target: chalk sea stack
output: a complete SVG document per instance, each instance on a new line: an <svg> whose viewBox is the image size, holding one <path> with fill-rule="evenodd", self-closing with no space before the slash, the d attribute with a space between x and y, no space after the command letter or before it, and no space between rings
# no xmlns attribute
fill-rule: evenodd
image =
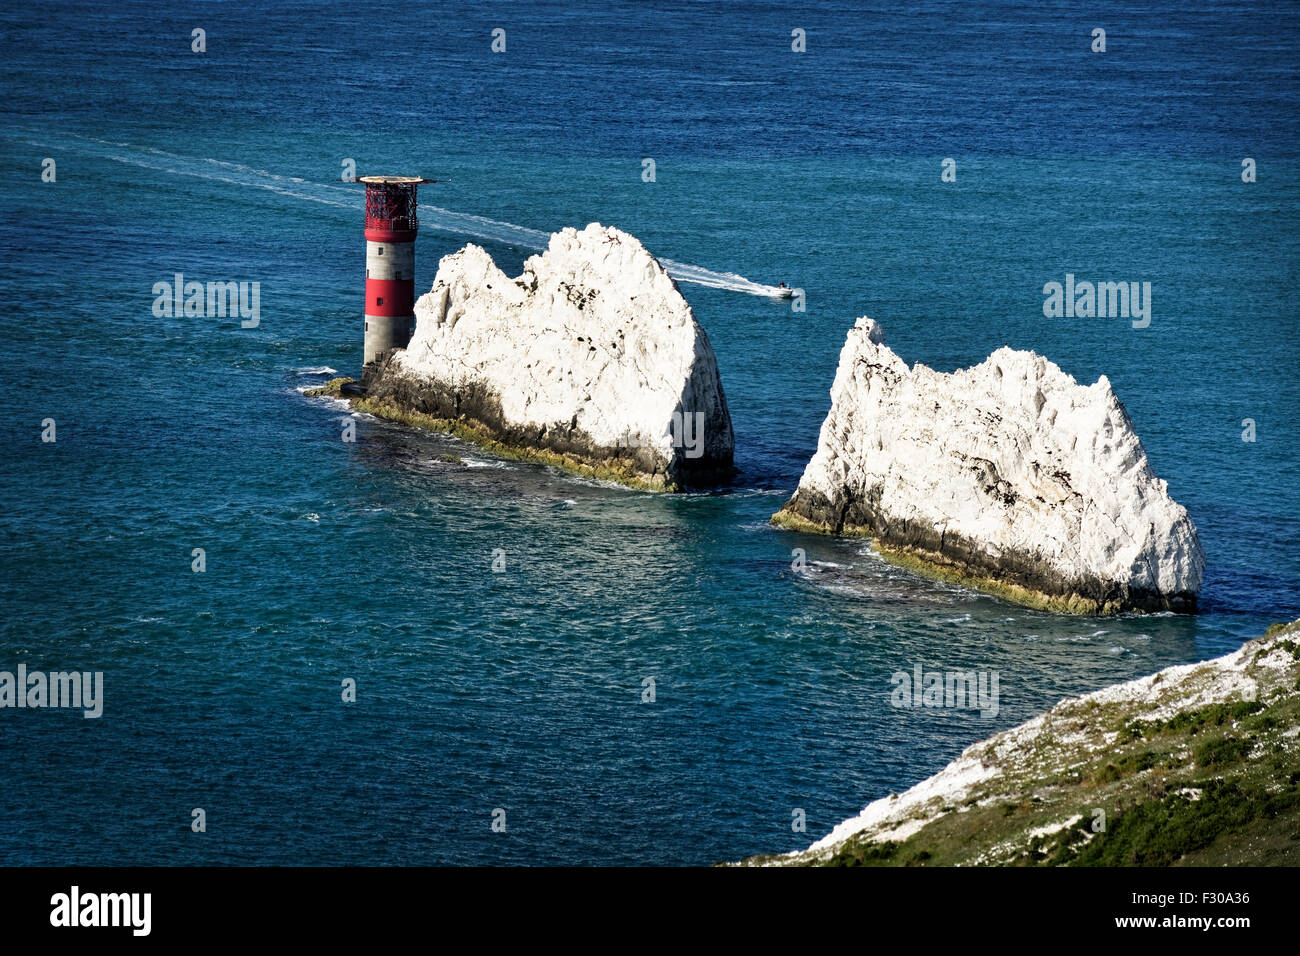
<svg viewBox="0 0 1300 956"><path fill-rule="evenodd" d="M472 244L441 260L431 291L416 301L416 328L408 346L365 368L363 409L385 409L435 422L458 422L499 444L581 472L641 487L667 490L726 481L733 473L733 430L712 347L672 278L635 237L595 222L581 231L569 227L553 235L546 251L527 260L517 279L502 273L485 250Z"/></svg>
<svg viewBox="0 0 1300 956"><path fill-rule="evenodd" d="M1104 376L1091 386L1082 386L1053 363L1036 353L1000 348L979 365L945 374L919 364L910 368L885 344L881 326L864 316L849 331L831 392L832 406L820 432L818 448L790 501L772 518L775 524L796 530L871 536L882 556L920 572L965 584L1035 607L1059 612L1100 614L1132 610L1194 611L1206 561L1197 533L1185 509L1170 498L1166 482L1155 476L1129 417Z"/></svg>

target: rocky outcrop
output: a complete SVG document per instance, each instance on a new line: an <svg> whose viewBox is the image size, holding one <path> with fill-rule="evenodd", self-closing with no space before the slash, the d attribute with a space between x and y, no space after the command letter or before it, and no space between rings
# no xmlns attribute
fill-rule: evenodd
<svg viewBox="0 0 1300 956"><path fill-rule="evenodd" d="M1156 477L1127 414L1105 378L1083 387L1053 363L1033 353L1002 348L978 365L946 375L918 364L910 369L885 343L880 325L861 317L848 335L831 392L832 407L795 495L774 518L774 523L798 530L870 535L883 556L922 572L965 583L1032 606L1075 613L1109 613L1128 609L1194 611L1205 561L1197 533L1184 508L1169 497L1166 482Z"/></svg>
<svg viewBox="0 0 1300 956"><path fill-rule="evenodd" d="M544 253L528 258L519 277L506 276L483 249L472 244L440 261L432 289L415 303L417 323L410 345L367 371L365 386L370 401L437 419L475 423L504 446L553 453L558 463L578 462L602 475L646 487L669 489L726 481L732 474L733 430L714 355L707 337L671 277L637 239L616 229L593 224L581 231L568 228L554 235Z"/></svg>
<svg viewBox="0 0 1300 956"><path fill-rule="evenodd" d="M746 861L764 865L1042 865L1147 866L1300 865L1300 790L1300 623L1280 625L1221 658L1167 668L1152 675L1063 701L1034 719L971 746L943 770L902 793L881 797L801 852Z"/></svg>

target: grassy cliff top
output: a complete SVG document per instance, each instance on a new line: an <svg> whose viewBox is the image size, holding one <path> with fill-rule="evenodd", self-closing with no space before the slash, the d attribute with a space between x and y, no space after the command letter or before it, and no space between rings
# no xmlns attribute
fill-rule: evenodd
<svg viewBox="0 0 1300 956"><path fill-rule="evenodd" d="M1156 674L1062 702L1038 717L972 746L944 770L902 794L876 801L804 852L747 859L748 865L1139 865L1300 865L1300 621L1278 626L1226 656L1201 663L1168 668Z"/></svg>

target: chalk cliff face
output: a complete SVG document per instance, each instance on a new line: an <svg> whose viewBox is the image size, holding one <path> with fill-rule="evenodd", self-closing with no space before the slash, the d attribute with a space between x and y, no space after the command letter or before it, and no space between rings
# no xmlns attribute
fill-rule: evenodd
<svg viewBox="0 0 1300 956"><path fill-rule="evenodd" d="M369 396L438 418L474 420L486 426L496 439L510 446L546 450L589 464L608 464L646 486L668 488L722 481L732 474L733 432L713 350L673 280L637 239L616 229L593 224L581 231L569 228L553 235L546 251L527 260L519 278L506 276L483 249L472 244L442 259L431 291L416 301L416 329L408 347L368 373L366 385Z"/></svg>
<svg viewBox="0 0 1300 956"><path fill-rule="evenodd" d="M1103 614L1127 609L1194 611L1205 562L1198 535L1184 508L1169 498L1166 482L1154 475L1127 413L1104 378L1083 387L1053 363L1033 353L1001 348L977 366L944 375L919 364L910 369L885 343L880 325L861 317L848 335L831 392L833 406L821 429L819 445L792 498L773 521L797 529L872 535L882 553L910 566L1050 610Z"/></svg>
<svg viewBox="0 0 1300 956"><path fill-rule="evenodd" d="M1300 813L1292 769L1300 765L1300 621L1277 626L1229 654L1206 662L1172 666L1152 675L1065 700L1031 720L972 745L942 771L902 793L875 800L804 851L749 860L754 864L999 865L1298 865L1300 846L1294 838Z"/></svg>

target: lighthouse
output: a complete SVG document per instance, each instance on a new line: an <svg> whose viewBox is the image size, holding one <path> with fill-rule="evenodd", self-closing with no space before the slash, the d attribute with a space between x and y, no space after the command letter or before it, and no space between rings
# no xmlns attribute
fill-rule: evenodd
<svg viewBox="0 0 1300 956"><path fill-rule="evenodd" d="M419 185L433 181L417 177L395 176L366 176L359 179L366 185L365 236L367 245L366 266L366 302L364 312L364 366L379 361L394 349L407 347L414 329L414 278L415 244L418 228L416 191Z"/></svg>

